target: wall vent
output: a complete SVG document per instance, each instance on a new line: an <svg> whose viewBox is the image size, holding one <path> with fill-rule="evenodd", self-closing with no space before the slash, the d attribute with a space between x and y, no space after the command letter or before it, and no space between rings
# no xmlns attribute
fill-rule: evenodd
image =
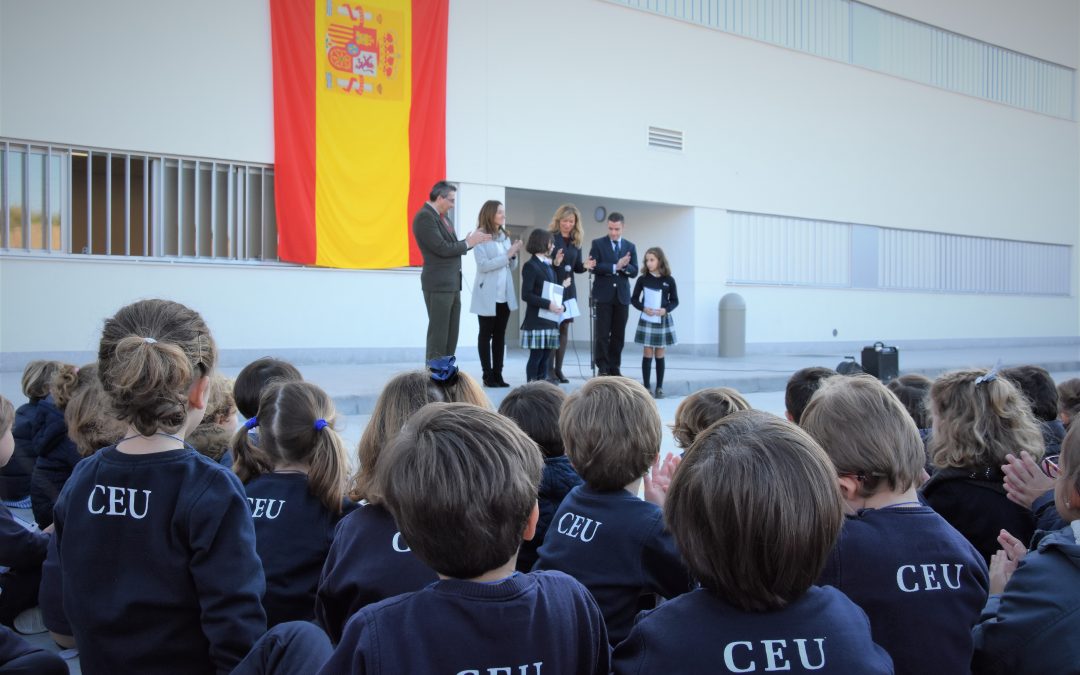
<svg viewBox="0 0 1080 675"><path fill-rule="evenodd" d="M650 126L648 130L648 146L678 151L683 151L683 133L682 131Z"/></svg>

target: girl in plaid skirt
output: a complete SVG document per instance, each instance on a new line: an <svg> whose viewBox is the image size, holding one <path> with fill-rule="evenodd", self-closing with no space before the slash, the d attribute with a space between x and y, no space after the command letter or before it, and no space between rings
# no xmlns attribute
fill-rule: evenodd
<svg viewBox="0 0 1080 675"><path fill-rule="evenodd" d="M677 289L666 256L660 247L651 247L644 254L644 262L647 272L638 278L631 299L633 306L642 312L635 334L635 342L644 345L642 364L643 383L646 389L650 388L650 377L654 352L656 361L656 381L655 398L663 398L663 382L665 367L664 348L677 343L673 319L670 314L678 305ZM660 293L659 308L647 307L644 298L646 289Z"/></svg>
<svg viewBox="0 0 1080 675"><path fill-rule="evenodd" d="M561 264L561 253L554 262L550 257L553 247L553 234L538 227L531 232L525 248L533 256L522 268L521 296L526 306L520 333L521 347L531 350L527 366L527 381L547 379L550 351L559 348L559 327L557 322L539 316L539 310L544 309L560 315L563 311L563 306L550 301L543 296L544 282L558 283L553 265ZM565 288L571 282L568 277L562 284Z"/></svg>

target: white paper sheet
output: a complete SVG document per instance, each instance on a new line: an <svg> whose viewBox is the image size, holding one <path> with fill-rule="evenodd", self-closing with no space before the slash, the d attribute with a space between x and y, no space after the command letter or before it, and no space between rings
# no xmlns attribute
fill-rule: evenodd
<svg viewBox="0 0 1080 675"><path fill-rule="evenodd" d="M550 303L554 303L558 305L562 305L563 291L562 285L551 282L545 281L542 294L542 297ZM541 308L538 313L539 318L545 319L559 323L562 319L562 314L555 313L545 308Z"/></svg>
<svg viewBox="0 0 1080 675"><path fill-rule="evenodd" d="M643 299L644 308L655 309L661 309L662 294L660 290L648 288L644 288ZM662 323L663 319L660 315L651 315L641 312L641 318L647 322L657 324Z"/></svg>

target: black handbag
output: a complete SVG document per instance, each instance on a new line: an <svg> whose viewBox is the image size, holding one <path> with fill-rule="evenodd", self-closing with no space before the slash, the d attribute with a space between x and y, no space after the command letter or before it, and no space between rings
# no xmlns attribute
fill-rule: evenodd
<svg viewBox="0 0 1080 675"><path fill-rule="evenodd" d="M899 375L898 356L898 349L894 346L888 346L879 341L870 346L864 347L862 351L862 367L865 372L876 377L885 384Z"/></svg>

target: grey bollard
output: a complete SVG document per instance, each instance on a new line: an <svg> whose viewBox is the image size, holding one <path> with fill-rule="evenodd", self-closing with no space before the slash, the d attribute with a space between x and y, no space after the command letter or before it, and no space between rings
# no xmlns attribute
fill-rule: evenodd
<svg viewBox="0 0 1080 675"><path fill-rule="evenodd" d="M729 293L722 297L719 304L719 357L745 357L746 339L746 305L744 300L738 293Z"/></svg>

